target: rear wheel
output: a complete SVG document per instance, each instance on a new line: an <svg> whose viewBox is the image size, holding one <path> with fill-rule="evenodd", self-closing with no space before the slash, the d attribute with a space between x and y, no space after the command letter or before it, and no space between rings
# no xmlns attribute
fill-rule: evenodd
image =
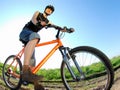
<svg viewBox="0 0 120 90"><path fill-rule="evenodd" d="M78 47L73 49L69 52L71 56L72 57L74 58L70 59L69 58L69 63L76 77L76 79L74 79L72 78L70 73L64 61L62 62L61 69L61 73L62 79L64 84L67 89L68 90L109 90L111 88L114 78L114 74L112 66L109 59L108 59L106 55L97 49L92 47L84 46L80 46L82 47ZM77 66L73 63L76 61L79 67L78 66L79 70L78 72L78 69L75 67ZM81 69L81 73L80 71Z"/></svg>
<svg viewBox="0 0 120 90"><path fill-rule="evenodd" d="M3 79L6 85L12 90L18 90L20 88L22 79L21 80L21 75L22 65L19 59L20 58L18 58L14 55L12 55L8 57L5 62L3 66L3 72L2 70L3 74Z"/></svg>

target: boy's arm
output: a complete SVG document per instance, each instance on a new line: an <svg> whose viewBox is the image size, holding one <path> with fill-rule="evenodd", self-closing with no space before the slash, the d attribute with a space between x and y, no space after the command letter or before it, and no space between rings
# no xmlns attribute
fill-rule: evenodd
<svg viewBox="0 0 120 90"><path fill-rule="evenodd" d="M37 11L33 14L32 20L31 20L34 25L35 23L35 25L39 22L37 20L38 14L41 12Z"/></svg>

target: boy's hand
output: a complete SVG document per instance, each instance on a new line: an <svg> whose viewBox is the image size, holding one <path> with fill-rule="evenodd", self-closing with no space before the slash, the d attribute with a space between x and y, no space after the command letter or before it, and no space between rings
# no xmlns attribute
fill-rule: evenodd
<svg viewBox="0 0 120 90"><path fill-rule="evenodd" d="M67 27L66 26L62 29L64 30L60 30L63 32L67 32Z"/></svg>

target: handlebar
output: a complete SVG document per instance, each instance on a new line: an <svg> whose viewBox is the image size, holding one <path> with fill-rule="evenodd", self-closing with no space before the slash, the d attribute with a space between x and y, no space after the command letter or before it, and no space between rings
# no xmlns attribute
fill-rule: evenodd
<svg viewBox="0 0 120 90"><path fill-rule="evenodd" d="M60 31L65 30L67 31L65 32L71 33L75 31L74 28L70 28L64 27L63 28L59 26L50 24L48 24L47 26L46 24L46 30L47 28L51 28L51 27L56 29Z"/></svg>
<svg viewBox="0 0 120 90"><path fill-rule="evenodd" d="M45 28L47 29L47 28L53 28L58 30L58 32L57 31L56 38L59 38L60 31L62 31L62 30L67 30L65 32L67 32L67 33L71 33L75 31L73 28L67 28L67 27L62 28L62 27L56 25L48 24L48 25L47 24ZM63 32L64 32L64 31Z"/></svg>

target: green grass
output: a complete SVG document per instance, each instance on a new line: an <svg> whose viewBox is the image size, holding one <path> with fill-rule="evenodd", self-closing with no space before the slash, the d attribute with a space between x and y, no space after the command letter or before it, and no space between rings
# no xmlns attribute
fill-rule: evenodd
<svg viewBox="0 0 120 90"><path fill-rule="evenodd" d="M45 78L45 80L60 80L61 78L60 69L46 69L48 70L44 69L42 69L39 71L38 72L39 75L43 75ZM89 75L96 72L96 73L99 72L104 71L104 70L103 66L99 63L94 63L94 64L90 66L82 67L84 71L84 73L85 71L87 75ZM119 67L120 65L120 56L115 56L117 57L113 57L111 60L111 62L113 66L113 68ZM0 78L2 75L2 69L3 65L4 64L0 63ZM68 76L69 77L70 77L69 73Z"/></svg>
<svg viewBox="0 0 120 90"><path fill-rule="evenodd" d="M111 62L113 66L113 68L119 67L120 65L120 56L115 56L117 57L113 57L111 60Z"/></svg>
<svg viewBox="0 0 120 90"><path fill-rule="evenodd" d="M42 69L38 71L39 76L40 75L43 75L45 78L45 80L51 80L56 81L61 80L61 78L60 69L46 69L48 70L44 69ZM99 72L104 71L104 70L103 66L99 63L94 63L94 64L90 66L82 67L82 69L85 73L86 72L87 75L91 75L90 74ZM110 60L113 66L113 68L115 68L120 67L120 56L115 56L117 57L114 57ZM2 78L2 73L3 63L0 63L0 84L3 89L4 87L4 90L9 90L7 86L6 86L4 82L1 78ZM66 76L69 78L72 76L69 74ZM31 86L28 87L31 88ZM75 72L77 72L76 70Z"/></svg>
<svg viewBox="0 0 120 90"><path fill-rule="evenodd" d="M60 80L61 79L60 70L58 69L51 69L45 70L47 69L43 69L38 72L39 74L44 76L46 80ZM95 63L90 66L88 66L82 67L83 72L86 72L86 75L91 75L92 73L96 73L103 72L105 70L104 66L100 63ZM111 59L110 60L113 66L113 68L120 67L120 56L115 56L117 57L114 57ZM71 77L70 74L67 74L67 77ZM75 72L77 72L76 70Z"/></svg>

